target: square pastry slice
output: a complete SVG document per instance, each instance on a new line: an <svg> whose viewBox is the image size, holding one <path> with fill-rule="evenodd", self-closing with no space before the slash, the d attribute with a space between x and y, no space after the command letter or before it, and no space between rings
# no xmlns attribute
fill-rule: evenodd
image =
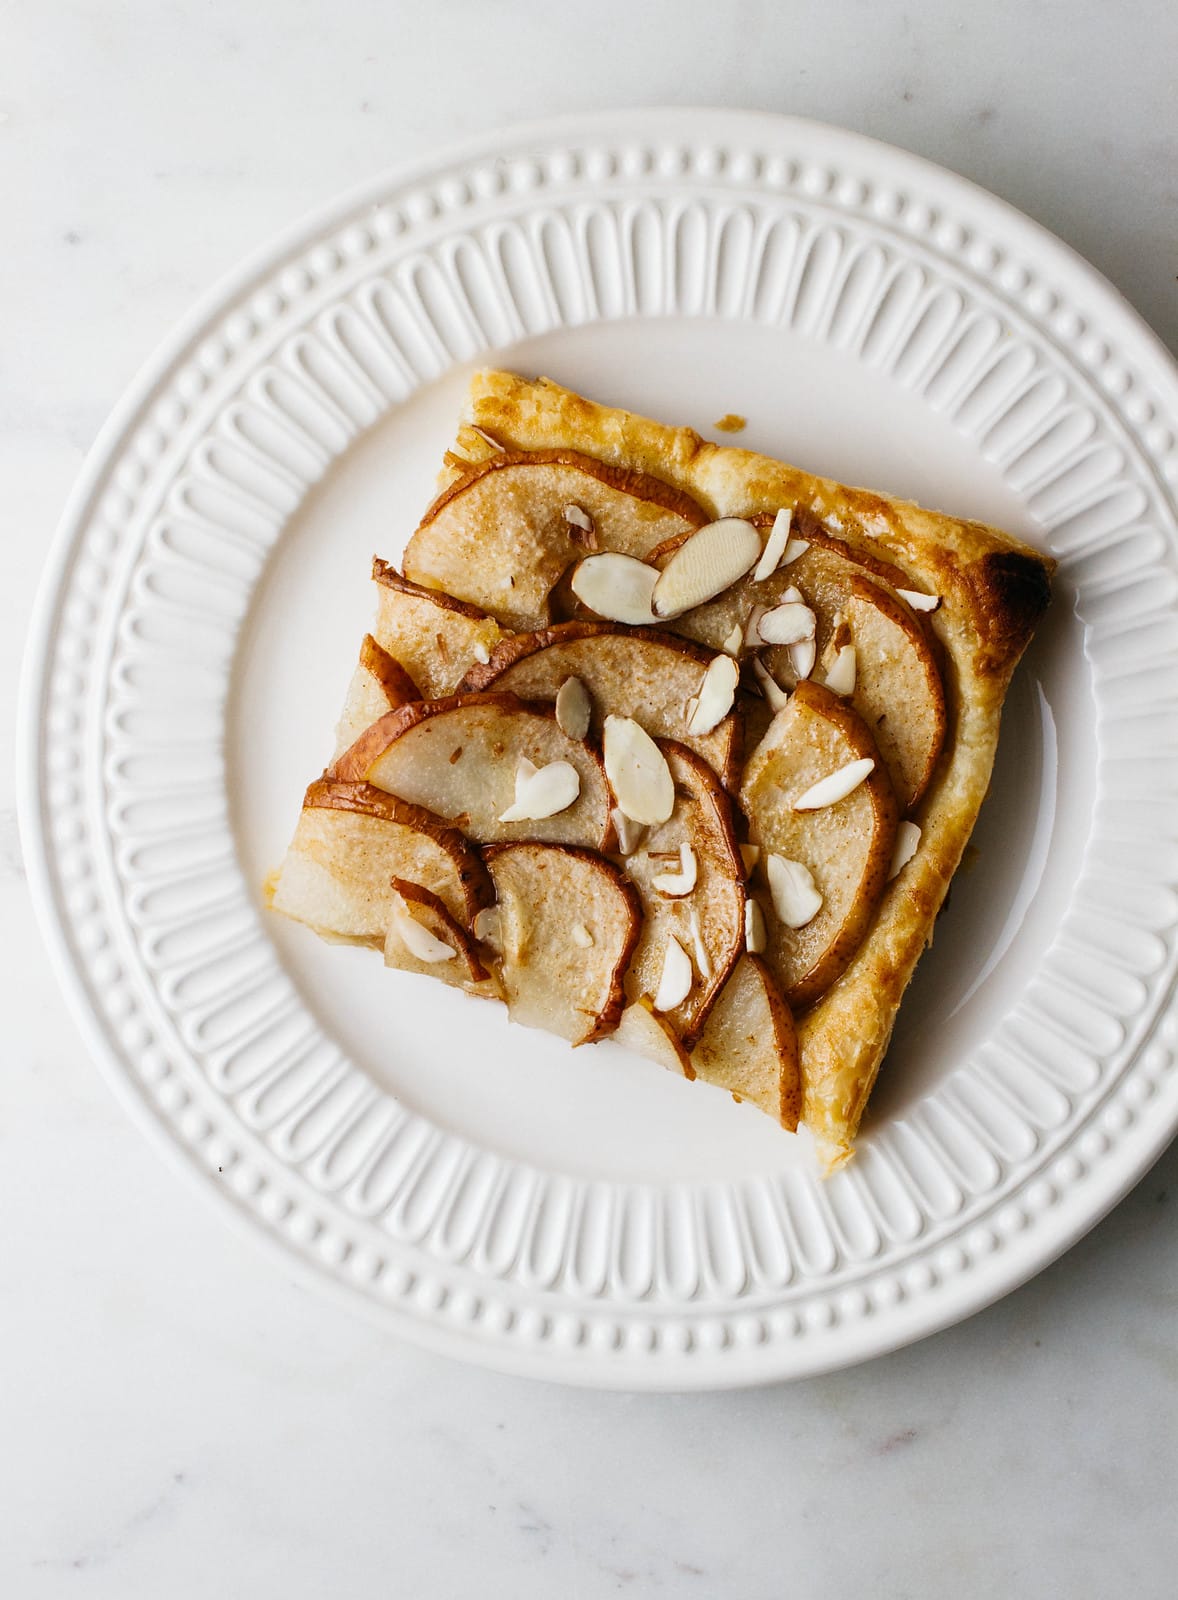
<svg viewBox="0 0 1178 1600"><path fill-rule="evenodd" d="M829 1168L847 1159L902 1000L986 795L1008 682L1049 599L1050 560L998 530L812 476L779 462L588 401L549 381L477 373L434 500L408 542L400 570L376 560L377 620L363 642L327 772L312 785L271 902L324 936L379 947L389 964L507 1004L513 1018L580 1044L608 1037L754 1103L789 1130L805 1122Z"/></svg>

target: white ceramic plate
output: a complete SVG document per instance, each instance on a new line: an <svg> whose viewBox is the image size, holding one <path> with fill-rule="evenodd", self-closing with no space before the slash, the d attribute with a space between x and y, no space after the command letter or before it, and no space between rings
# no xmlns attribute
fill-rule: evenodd
<svg viewBox="0 0 1178 1600"><path fill-rule="evenodd" d="M1115 293L1061 244L1000 202L918 159L840 131L772 116L678 111L571 120L500 136L370 185L248 264L191 316L139 379L103 434L65 516L34 627L24 720L26 842L47 933L93 1049L143 1124L259 1235L398 1331L439 1349L523 1373L622 1387L731 1386L832 1368L902 1344L965 1315L1028 1277L1088 1228L1147 1167L1178 1125L1173 988L1178 923L1178 634L1173 363ZM1056 602L1015 683L977 849L905 1004L855 1164L823 1185L806 1147L718 1092L675 1080L611 1047L575 1052L351 949L332 948L261 910L259 883L281 856L306 780L320 769L370 603L369 556L396 556L427 499L472 363L546 372L599 398L708 431L726 411L749 417L742 441L813 469L997 522L1049 547L1061 561Z"/></svg>

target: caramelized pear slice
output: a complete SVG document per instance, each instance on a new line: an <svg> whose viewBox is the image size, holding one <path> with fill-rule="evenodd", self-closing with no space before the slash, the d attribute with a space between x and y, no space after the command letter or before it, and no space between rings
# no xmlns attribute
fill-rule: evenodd
<svg viewBox="0 0 1178 1600"><path fill-rule="evenodd" d="M822 897L821 909L802 928L789 928L768 907L765 913L768 939L766 958L789 1006L796 1012L813 1003L840 976L862 941L885 886L899 816L892 786L868 729L855 711L821 686L804 681L774 720L747 765L739 799L749 820L750 838L761 850L755 871L758 881L770 884L769 857L776 854L807 868ZM793 807L815 785L857 761L873 761L872 771L847 796L819 809L799 811Z"/></svg>
<svg viewBox="0 0 1178 1600"><path fill-rule="evenodd" d="M493 950L512 1019L527 1026L544 1029L577 1044L593 1042L616 1029L625 1004L623 980L638 935L641 911L637 895L616 867L592 851L565 846L530 843L492 845L484 852L499 901Z"/></svg>
<svg viewBox="0 0 1178 1600"><path fill-rule="evenodd" d="M626 858L626 871L642 898L643 930L625 985L631 1001L658 995L669 941L674 938L691 959L694 976L688 996L666 1013L666 1020L689 1050L698 1037L709 1011L742 951L744 939L745 873L734 831L730 804L714 772L698 755L672 740L659 741L675 786L674 808L668 821L650 829L639 849ZM683 877L685 851L695 874L686 893L677 892L676 880Z"/></svg>
<svg viewBox="0 0 1178 1600"><path fill-rule="evenodd" d="M378 612L374 630L376 642L421 686L418 698L436 699L454 692L469 667L490 657L503 634L497 622L476 607L411 582L389 564L377 558L373 561L373 577L378 587Z"/></svg>
<svg viewBox="0 0 1178 1600"><path fill-rule="evenodd" d="M542 630L511 636L501 641L488 663L469 669L463 690L507 689L527 699L555 700L565 680L576 677L585 687L591 700L591 730L599 739L606 714L636 718L653 738L674 738L704 758L727 787L735 782L740 746L739 714L729 714L708 733L694 736L687 734L687 704L698 692L712 656L706 649L668 633L605 623L567 622Z"/></svg>
<svg viewBox="0 0 1178 1600"><path fill-rule="evenodd" d="M614 550L643 559L652 548L694 530L709 518L689 496L650 475L621 468L569 450L497 453L472 466L437 497L406 547L403 570L412 581L482 608L512 630L534 630L551 621L549 595L569 566L590 550Z"/></svg>
<svg viewBox="0 0 1178 1600"><path fill-rule="evenodd" d="M385 964L392 968L434 977L472 994L494 998L498 995L496 983L484 965L474 938L452 915L440 897L416 883L394 876L389 922L384 943Z"/></svg>
<svg viewBox="0 0 1178 1600"><path fill-rule="evenodd" d="M270 896L273 909L307 925L326 938L377 945L384 941L393 899L392 878L406 879L435 894L456 922L468 927L479 909L491 903L494 891L480 855L461 834L426 809L408 804L367 785L320 781L309 788L294 836Z"/></svg>
<svg viewBox="0 0 1178 1600"><path fill-rule="evenodd" d="M766 963L758 955L742 954L713 1007L690 1057L695 1076L756 1105L791 1132L796 1129L801 1108L802 1092L798 1049L792 1016Z"/></svg>
<svg viewBox="0 0 1178 1600"><path fill-rule="evenodd" d="M482 844L521 838L605 849L612 839L609 790L599 755L587 742L570 739L558 726L552 704L525 700L506 692L461 695L408 705L379 719L337 762L332 775L340 781L369 783L455 823L470 840ZM575 798L554 815L501 820L505 812L517 810L517 777L526 762L538 770L559 762L573 767L579 781Z"/></svg>
<svg viewBox="0 0 1178 1600"><path fill-rule="evenodd" d="M349 686L336 732L336 757L352 744L366 728L387 712L422 697L417 685L401 665L369 634L364 636L358 661Z"/></svg>

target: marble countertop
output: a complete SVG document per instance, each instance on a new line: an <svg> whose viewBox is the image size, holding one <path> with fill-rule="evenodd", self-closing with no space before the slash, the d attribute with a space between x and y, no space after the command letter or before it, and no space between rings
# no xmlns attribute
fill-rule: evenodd
<svg viewBox="0 0 1178 1600"><path fill-rule="evenodd" d="M748 0L724 9L673 0L638 6L605 0L589 13L523 0L392 5L173 0L167 7L93 0L18 0L6 9L0 75L0 192L8 202L0 274L0 842L0 1001L5 1019L0 1132L0 1595L180 1600L199 1595L573 1596L879 1597L1171 1595L1178 1550L1172 1491L1178 1469L1178 1146L1090 1236L1028 1286L960 1327L854 1371L764 1391L692 1397L603 1395L535 1385L465 1368L400 1345L297 1285L175 1178L116 1106L69 1023L33 928L14 814L11 751L22 632L49 535L94 432L135 369L199 291L284 224L380 167L527 114L658 103L745 105L817 116L905 146L969 175L1043 221L1103 269L1170 344L1178 346L1178 125L1172 92L1178 13L1156 0L1114 14L1106 5L914 5Z"/></svg>

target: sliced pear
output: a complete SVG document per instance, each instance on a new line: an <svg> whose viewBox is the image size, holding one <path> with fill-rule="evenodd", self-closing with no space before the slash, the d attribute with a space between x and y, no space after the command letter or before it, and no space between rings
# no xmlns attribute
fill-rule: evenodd
<svg viewBox="0 0 1178 1600"><path fill-rule="evenodd" d="M435 699L454 692L470 665L489 658L503 634L498 623L476 607L411 582L390 565L376 557L373 564L373 577L378 586L378 612L374 636L387 655L401 665L420 688L419 698Z"/></svg>
<svg viewBox="0 0 1178 1600"><path fill-rule="evenodd" d="M369 726L387 712L422 697L410 674L369 635L365 636L337 727L335 757L339 755Z"/></svg>
<svg viewBox="0 0 1178 1600"><path fill-rule="evenodd" d="M468 930L456 920L440 897L420 885L399 877L393 877L389 920L384 943L385 964L389 967L435 977L471 993L491 997L497 997L497 985L481 960L476 942Z"/></svg>
<svg viewBox="0 0 1178 1600"><path fill-rule="evenodd" d="M618 551L642 559L651 550L708 522L707 514L689 496L651 476L611 465L567 449L529 452L499 452L470 467L435 500L406 548L403 567L408 578L430 589L439 589L484 609L512 630L533 630L551 621L549 595L569 566L591 549Z"/></svg>
<svg viewBox="0 0 1178 1600"><path fill-rule="evenodd" d="M484 853L499 898L494 947L511 1018L527 1026L544 1029L577 1044L589 1043L616 1029L625 1003L623 980L639 931L641 910L638 897L619 870L593 851L531 842L490 846ZM573 927L583 930L583 937L572 938Z"/></svg>
<svg viewBox="0 0 1178 1600"><path fill-rule="evenodd" d="M745 871L735 836L730 803L712 769L695 752L666 739L659 743L675 784L675 802L669 820L649 830L641 846L626 859L626 871L642 899L643 931L625 984L631 1001L656 997L663 979L668 945L673 938L691 958L695 977L685 999L665 1013L674 1033L690 1048L744 946ZM695 876L688 894L678 893L673 884L682 874L685 848L694 858ZM655 879L664 879L665 890L658 889Z"/></svg>
<svg viewBox="0 0 1178 1600"><path fill-rule="evenodd" d="M530 699L555 700L565 681L573 677L583 684L591 699L591 731L599 737L607 713L637 719L652 737L676 739L705 758L726 786L733 785L738 767L741 733L738 712L728 715L706 734L688 735L688 701L698 695L712 656L708 651L670 633L605 623L569 622L503 639L486 665L476 665L468 671L463 690L505 689Z"/></svg>
<svg viewBox="0 0 1178 1600"><path fill-rule="evenodd" d="M823 687L804 681L774 720L747 765L739 799L749 820L750 838L762 851L755 870L758 881L767 882L767 856L775 853L808 869L822 898L821 910L801 928L790 929L768 910L766 959L789 1004L796 1012L811 1004L838 978L861 943L885 887L899 817L892 786L869 730L856 712ZM816 810L796 811L793 803L823 780L857 762L871 759L874 768L841 800Z"/></svg>
<svg viewBox="0 0 1178 1600"><path fill-rule="evenodd" d="M319 781L308 790L294 837L276 880L270 903L274 909L309 926L326 938L376 945L383 945L393 899L392 878L408 879L436 896L455 921L468 927L479 910L493 901L493 888L480 855L459 832L434 814L365 785Z"/></svg>
<svg viewBox="0 0 1178 1600"><path fill-rule="evenodd" d="M855 670L850 702L875 734L903 811L912 811L927 788L943 743L946 725L945 701L936 642L926 621L897 595L909 581L900 569L871 556L824 532L809 518L795 530L807 543L802 553L759 582L746 578L710 603L679 617L670 628L717 649L738 625L746 628L744 653L761 650L764 667L783 689L790 690L816 661L832 660L838 643L855 646ZM747 622L758 605L775 612L787 590L796 589L816 621L813 649L785 644L768 645ZM762 514L750 519L767 539L772 536L773 518ZM652 565L668 559L674 549L652 552ZM766 633L781 631L767 621Z"/></svg>
<svg viewBox="0 0 1178 1600"><path fill-rule="evenodd" d="M801 1108L802 1090L798 1049L792 1016L765 961L748 953L741 957L712 1009L690 1058L696 1076L756 1105L789 1131L796 1130Z"/></svg>
<svg viewBox="0 0 1178 1600"><path fill-rule="evenodd" d="M479 844L526 839L604 849L612 840L611 801L603 767L596 749L561 732L552 705L501 692L461 695L408 705L379 719L336 763L332 775L341 782L366 782L430 811L461 828L468 838ZM501 821L516 804L518 778L526 763L539 770L560 762L573 767L579 780L575 798L552 816Z"/></svg>
<svg viewBox="0 0 1178 1600"><path fill-rule="evenodd" d="M612 1040L616 1043L678 1075L693 1078L696 1074L691 1057L665 1018L656 1013L649 998L644 996L626 1005Z"/></svg>

